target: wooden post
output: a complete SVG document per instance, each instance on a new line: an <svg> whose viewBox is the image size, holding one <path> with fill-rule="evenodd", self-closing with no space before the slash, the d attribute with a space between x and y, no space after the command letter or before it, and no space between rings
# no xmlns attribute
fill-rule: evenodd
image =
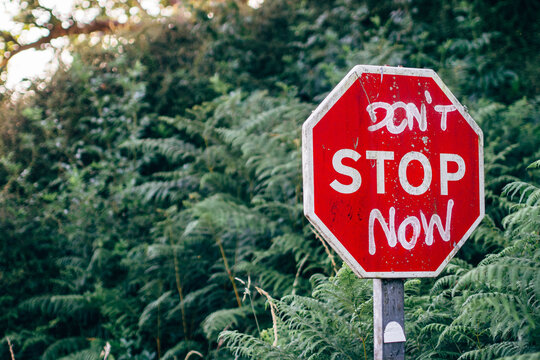
<svg viewBox="0 0 540 360"><path fill-rule="evenodd" d="M404 279L373 279L374 332L374 360L404 360L405 356L404 312Z"/></svg>

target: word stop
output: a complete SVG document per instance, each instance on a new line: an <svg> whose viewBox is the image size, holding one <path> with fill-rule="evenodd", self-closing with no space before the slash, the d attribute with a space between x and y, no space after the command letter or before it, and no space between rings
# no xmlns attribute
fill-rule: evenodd
<svg viewBox="0 0 540 360"><path fill-rule="evenodd" d="M429 188L432 181L432 167L430 161L423 153L412 151L405 154L400 160L398 168L398 178L402 187L408 194L415 195L423 195ZM361 155L353 149L341 149L336 152L332 159L332 164L335 171L340 174L347 176L351 178L351 182L347 184L342 183L336 179L331 182L330 186L336 191L343 194L352 194L359 190L362 184L362 180L360 172L356 168L342 164L345 158L349 158L356 162L360 159ZM465 174L466 168L463 158L457 154L441 153L439 157L440 173L440 189L441 195L448 195L448 182L461 180ZM381 151L367 150L365 155L366 159L375 160L376 164L376 188L378 194L385 194L385 162L390 161L394 161L394 152L390 151ZM423 179L421 185L413 186L407 177L407 167L411 161L417 161L422 165L423 171ZM457 164L457 171L453 172L449 172L447 164L451 162Z"/></svg>

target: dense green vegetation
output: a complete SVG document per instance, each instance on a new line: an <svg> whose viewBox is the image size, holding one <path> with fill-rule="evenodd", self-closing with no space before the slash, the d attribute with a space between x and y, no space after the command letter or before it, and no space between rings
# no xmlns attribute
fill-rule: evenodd
<svg viewBox="0 0 540 360"><path fill-rule="evenodd" d="M302 215L301 124L343 75L356 63L434 68L481 126L485 136L486 219L439 278L406 281L407 357L417 359L540 359L540 157L539 62L540 4L534 1L357 1L347 0L319 1L267 0L256 10L239 1L189 3L190 17L177 15L148 21L142 27L104 37L99 43L81 38L72 40L73 64L61 67L47 83L36 82L26 96L3 95L0 114L0 267L0 357L10 358L10 345L16 359L98 359L109 342L111 359L365 359L373 357L371 281L357 279L323 243Z"/></svg>

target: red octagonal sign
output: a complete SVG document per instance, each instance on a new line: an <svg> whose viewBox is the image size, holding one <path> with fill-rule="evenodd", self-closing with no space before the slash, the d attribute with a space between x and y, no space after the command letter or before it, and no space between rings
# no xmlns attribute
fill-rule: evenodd
<svg viewBox="0 0 540 360"><path fill-rule="evenodd" d="M483 138L482 131L433 70L359 65L352 69L320 105L303 125L303 150L304 206L307 218L359 277L385 278L422 277L437 276L466 240L484 216L483 171Z"/></svg>

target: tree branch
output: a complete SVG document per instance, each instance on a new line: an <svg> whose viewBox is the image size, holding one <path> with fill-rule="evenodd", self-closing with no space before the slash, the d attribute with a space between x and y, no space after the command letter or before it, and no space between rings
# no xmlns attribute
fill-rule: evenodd
<svg viewBox="0 0 540 360"><path fill-rule="evenodd" d="M148 15L148 13L144 7L142 5L139 0L134 0L135 6L140 9L139 10L143 12L143 14Z"/></svg>
<svg viewBox="0 0 540 360"><path fill-rule="evenodd" d="M59 24L51 29L49 35L45 36L34 42L27 44L20 45L15 49L9 52L8 56L4 55L0 63L0 69L3 69L14 55L28 49L37 48L41 47L42 45L50 43L54 39L65 36L69 36L99 32L109 33L121 26L126 24L120 24L119 22L111 20L94 20L94 21L83 26L79 24L75 23L71 26L67 28L64 28Z"/></svg>

